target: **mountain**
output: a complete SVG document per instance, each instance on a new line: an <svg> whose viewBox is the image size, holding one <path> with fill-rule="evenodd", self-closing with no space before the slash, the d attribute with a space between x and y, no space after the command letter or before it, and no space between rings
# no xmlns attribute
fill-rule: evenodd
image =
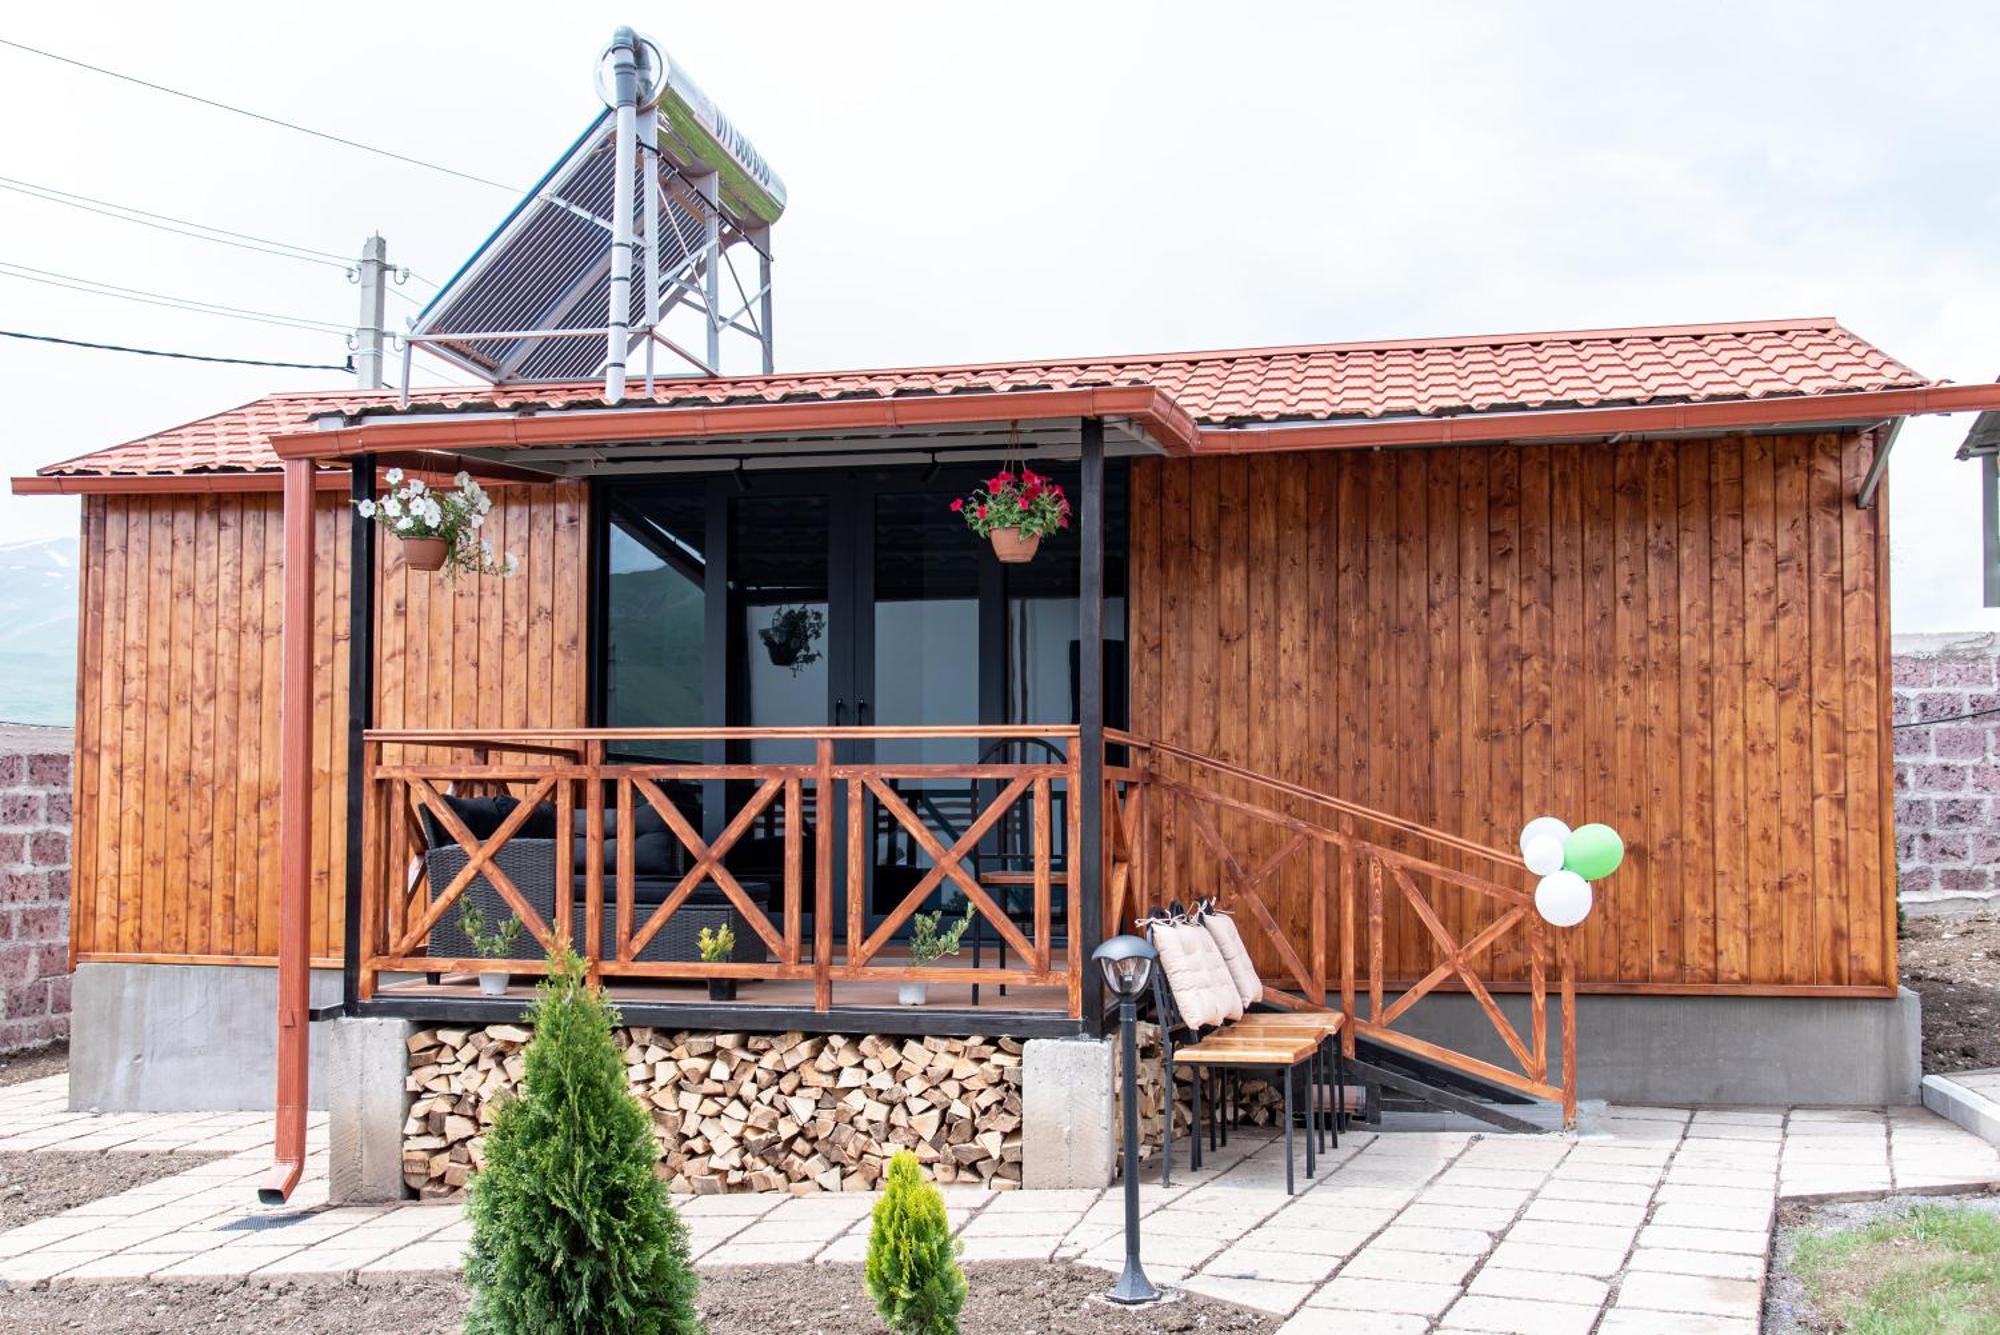
<svg viewBox="0 0 2000 1335"><path fill-rule="evenodd" d="M6 635L0 646L0 721L71 726L74 720L78 587L77 539L68 536L0 543L0 624Z"/></svg>

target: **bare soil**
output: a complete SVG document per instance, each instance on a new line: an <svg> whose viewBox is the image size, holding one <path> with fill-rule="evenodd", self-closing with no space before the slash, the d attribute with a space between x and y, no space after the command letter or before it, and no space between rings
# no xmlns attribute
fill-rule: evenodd
<svg viewBox="0 0 2000 1335"><path fill-rule="evenodd" d="M0 1153L0 1232L190 1169L223 1155L199 1153L78 1152L49 1150Z"/></svg>
<svg viewBox="0 0 2000 1335"><path fill-rule="evenodd" d="M69 1044L65 1041L38 1048L19 1051L0 1055L0 1087L19 1084L62 1073L67 1070Z"/></svg>
<svg viewBox="0 0 2000 1335"><path fill-rule="evenodd" d="M1909 918L1904 925L1899 946L1902 982L1922 997L1923 1065L1925 1072L1938 1073L2000 1067L2000 918L1984 916L1973 918Z"/></svg>
<svg viewBox="0 0 2000 1335"><path fill-rule="evenodd" d="M461 1329L467 1297L456 1277L414 1274L367 1284L240 1281L83 1285L0 1293L0 1335L84 1329L104 1335L286 1335L293 1332L341 1331L343 1335L443 1335ZM968 1265L970 1298L960 1326L965 1335L1179 1335L1186 1332L1268 1332L1277 1329L1277 1319L1212 1299L1190 1296L1140 1312L1116 1308L1099 1300L1113 1279L1108 1273L1060 1263L1007 1262ZM703 1272L700 1303L712 1335L886 1335L867 1298L860 1266L733 1267Z"/></svg>

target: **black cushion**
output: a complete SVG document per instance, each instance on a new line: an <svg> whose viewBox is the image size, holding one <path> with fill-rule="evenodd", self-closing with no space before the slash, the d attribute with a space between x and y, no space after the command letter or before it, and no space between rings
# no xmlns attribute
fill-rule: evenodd
<svg viewBox="0 0 2000 1335"><path fill-rule="evenodd" d="M443 801L476 840L483 842L496 833L500 826L519 804L518 799L505 793L491 797L465 797L443 793ZM427 841L433 847L454 846L456 842L426 806L422 812Z"/></svg>

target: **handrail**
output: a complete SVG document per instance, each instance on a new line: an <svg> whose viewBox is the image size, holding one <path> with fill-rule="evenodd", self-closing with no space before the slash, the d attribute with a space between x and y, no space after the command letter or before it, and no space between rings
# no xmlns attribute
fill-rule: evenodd
<svg viewBox="0 0 2000 1335"><path fill-rule="evenodd" d="M1005 739L1078 738L1081 730L1074 724L973 725L763 726L640 728L444 729L377 728L364 731L364 741L411 745L475 746L484 743L498 746L512 742L535 744L572 740L590 742L636 741L767 740L911 740L965 738Z"/></svg>
<svg viewBox="0 0 2000 1335"><path fill-rule="evenodd" d="M1345 814L1413 834L1439 844L1510 866L1517 860L1502 850L1286 781L1165 742L1107 729L1105 734L1107 745L1119 745L1169 755L1242 781L1314 803Z"/></svg>
<svg viewBox="0 0 2000 1335"><path fill-rule="evenodd" d="M1178 882L1181 861L1203 850L1219 865L1222 902L1248 937L1262 941L1283 972L1266 999L1290 1007L1326 1007L1335 991L1347 1020L1341 1039L1350 1057L1359 1036L1516 1091L1560 1103L1567 1127L1576 1124L1575 979L1569 929L1553 929L1538 916L1528 890L1384 845L1321 818L1309 819L1215 790L1199 779L1162 774L1156 758L1173 758L1232 783L1309 801L1342 817L1358 817L1500 865L1518 882L1525 875L1515 859L1494 849L1179 747L1112 730L1105 742L1152 756L1106 773L1106 921L1121 930L1128 899L1134 912L1166 900L1177 886L1149 886L1148 835L1159 838L1169 882ZM1422 998L1455 981L1470 995L1516 1063L1518 1071L1421 1039L1394 1027ZM1512 933L1526 938L1530 1007L1528 1036L1515 1030L1476 971L1477 959ZM1386 1004L1385 937L1390 906L1407 909L1437 953L1429 971ZM1266 895L1304 855L1308 942L1297 941L1281 925ZM1431 898L1445 888L1473 894L1494 906L1488 922L1442 913ZM1549 954L1556 965L1561 1027L1560 1075L1552 1078L1546 1015ZM1247 823L1273 832L1276 845L1232 840L1228 834ZM1147 790L1158 791L1161 801L1144 801Z"/></svg>

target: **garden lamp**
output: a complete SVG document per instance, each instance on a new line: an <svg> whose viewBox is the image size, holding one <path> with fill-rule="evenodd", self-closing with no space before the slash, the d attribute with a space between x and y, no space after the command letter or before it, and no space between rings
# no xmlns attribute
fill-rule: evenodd
<svg viewBox="0 0 2000 1335"><path fill-rule="evenodd" d="M1118 998L1120 1015L1123 1117L1123 1161L1126 1251L1124 1270L1108 1296L1112 1302L1135 1305L1159 1300L1163 1296L1146 1277L1140 1259L1138 1160L1139 1128L1136 1026L1138 997L1146 990L1157 955L1153 947L1145 938L1127 934L1108 939L1093 952L1093 959L1099 964L1108 990Z"/></svg>

